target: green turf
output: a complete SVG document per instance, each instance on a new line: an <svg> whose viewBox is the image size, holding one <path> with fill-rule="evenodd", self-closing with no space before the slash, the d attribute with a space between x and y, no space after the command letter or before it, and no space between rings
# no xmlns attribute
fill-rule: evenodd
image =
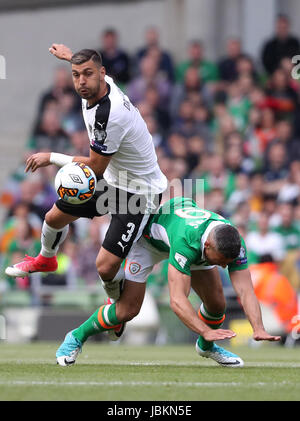
<svg viewBox="0 0 300 421"><path fill-rule="evenodd" d="M233 351L241 356L246 363L244 368L234 369L220 367L214 362L197 356L193 345L175 346L141 346L137 347L102 343L87 343L84 347L84 352L79 356L76 365L64 368L56 365L54 356L58 344L53 343L15 344L8 344L1 342L0 347L0 400L101 400L117 401L132 400L160 401L243 400L300 400L300 348L289 349L273 344L264 345L259 348L234 348Z"/></svg>

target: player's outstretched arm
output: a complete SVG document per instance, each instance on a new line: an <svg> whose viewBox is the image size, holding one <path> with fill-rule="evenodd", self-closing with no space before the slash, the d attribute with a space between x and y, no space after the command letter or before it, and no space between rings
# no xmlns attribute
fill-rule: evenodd
<svg viewBox="0 0 300 421"><path fill-rule="evenodd" d="M232 330L220 329L214 330L207 326L198 316L195 310L188 299L191 286L191 277L177 270L173 265L169 264L168 273L168 283L170 295L170 304L171 308L174 312L189 329L204 337L205 340L210 341L229 339L237 335Z"/></svg>
<svg viewBox="0 0 300 421"><path fill-rule="evenodd" d="M49 49L49 52L59 59L62 60L70 61L72 57L73 53L72 53L71 49L63 44L59 44L53 43Z"/></svg>
<svg viewBox="0 0 300 421"><path fill-rule="evenodd" d="M35 172L38 168L47 166L51 164L54 164L61 167L71 162L81 162L87 165L94 171L97 176L102 176L106 168L110 161L111 156L105 156L98 154L91 150L90 151L90 156L87 157L83 156L72 156L58 153L42 152L31 155L28 159L27 158L25 172L32 171L30 172Z"/></svg>
<svg viewBox="0 0 300 421"><path fill-rule="evenodd" d="M267 333L264 328L262 318L260 306L254 291L250 273L249 269L242 269L244 270L234 271L230 273L230 277L234 288L240 300L245 313L253 329L253 338L258 341L263 340L274 341L278 341L282 338L279 336L273 336Z"/></svg>

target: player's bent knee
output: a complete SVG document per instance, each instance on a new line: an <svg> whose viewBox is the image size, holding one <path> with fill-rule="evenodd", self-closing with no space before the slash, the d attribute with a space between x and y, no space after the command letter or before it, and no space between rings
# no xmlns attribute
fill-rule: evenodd
<svg viewBox="0 0 300 421"><path fill-rule="evenodd" d="M104 280L111 280L114 278L120 267L120 263L114 264L109 263L109 262L99 264L98 265L96 261L96 266L99 276Z"/></svg>

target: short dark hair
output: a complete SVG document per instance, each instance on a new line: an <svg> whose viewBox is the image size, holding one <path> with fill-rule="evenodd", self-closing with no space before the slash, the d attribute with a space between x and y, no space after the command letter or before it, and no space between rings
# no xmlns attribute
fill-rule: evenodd
<svg viewBox="0 0 300 421"><path fill-rule="evenodd" d="M72 63L70 64L75 64L79 65L91 60L95 63L100 67L102 66L102 58L100 53L95 50L91 49L83 49L73 54L73 55L70 61Z"/></svg>
<svg viewBox="0 0 300 421"><path fill-rule="evenodd" d="M238 230L234 227L228 224L220 224L215 227L212 232L215 243L216 249L226 258L230 259L234 259L238 257L240 253L241 245L241 239Z"/></svg>

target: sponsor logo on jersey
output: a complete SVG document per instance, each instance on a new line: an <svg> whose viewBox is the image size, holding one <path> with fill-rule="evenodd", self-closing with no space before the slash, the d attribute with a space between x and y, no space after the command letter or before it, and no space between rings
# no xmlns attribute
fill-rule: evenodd
<svg viewBox="0 0 300 421"><path fill-rule="evenodd" d="M101 152L101 151L105 151L107 150L107 146L102 144L99 144L98 141L94 140L91 141L91 145L97 152L97 150Z"/></svg>
<svg viewBox="0 0 300 421"><path fill-rule="evenodd" d="M129 269L130 273L134 275L138 273L141 269L141 265L135 262L133 262L129 264Z"/></svg>
<svg viewBox="0 0 300 421"><path fill-rule="evenodd" d="M184 256L178 253L175 253L175 259L177 262L181 267L181 268L185 268L184 267L187 261L187 258Z"/></svg>

